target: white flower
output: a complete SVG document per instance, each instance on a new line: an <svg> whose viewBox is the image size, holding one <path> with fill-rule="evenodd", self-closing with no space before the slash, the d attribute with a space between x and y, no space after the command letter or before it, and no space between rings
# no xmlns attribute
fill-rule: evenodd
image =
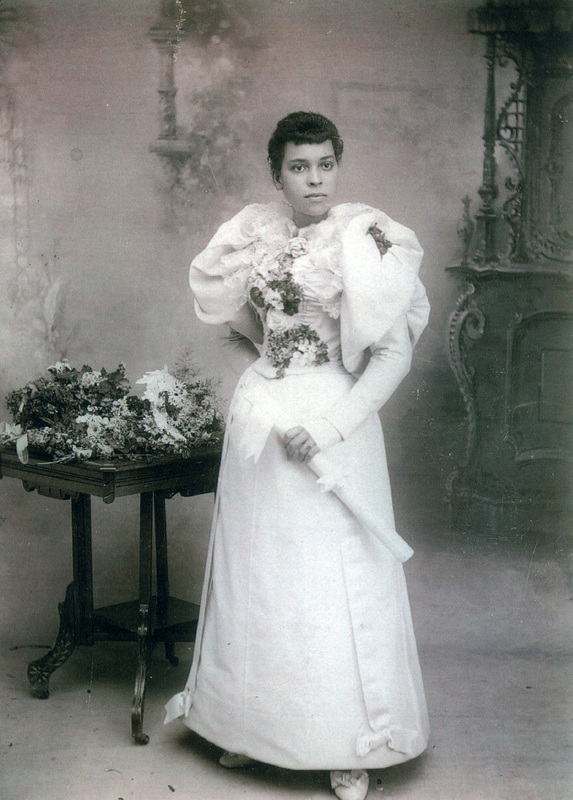
<svg viewBox="0 0 573 800"><path fill-rule="evenodd" d="M87 437L98 437L104 430L106 424L109 424L109 420L99 415L93 414L84 414L86 415L81 415L76 418L76 422L80 424L86 424L87 428L86 433Z"/></svg>
<svg viewBox="0 0 573 800"><path fill-rule="evenodd" d="M169 394L169 405L179 408L184 408L186 401L186 394L183 386L179 386L172 390Z"/></svg>
<svg viewBox="0 0 573 800"><path fill-rule="evenodd" d="M82 459L83 458L91 458L93 453L92 449L80 447L74 444L72 446L72 452L76 458Z"/></svg>
<svg viewBox="0 0 573 800"><path fill-rule="evenodd" d="M163 391L169 393L181 390L181 382L169 373L166 364L163 370L155 370L147 373L141 378L136 381L137 384L146 384L146 389L142 398L149 400L153 405L157 405L161 403L160 395Z"/></svg>
<svg viewBox="0 0 573 800"><path fill-rule="evenodd" d="M6 422L0 422L0 436L18 436L22 435L22 429L21 425L14 425L10 423Z"/></svg>
<svg viewBox="0 0 573 800"><path fill-rule="evenodd" d="M261 292L266 288L267 284L266 280L262 273L258 271L255 275L251 283L252 287L259 289Z"/></svg>
<svg viewBox="0 0 573 800"><path fill-rule="evenodd" d="M112 405L113 413L116 416L121 418L130 416L130 413L126 399L125 397L114 401Z"/></svg>
<svg viewBox="0 0 573 800"><path fill-rule="evenodd" d="M280 311L284 308L282 297L279 291L265 286L266 287L262 290L263 298L266 304Z"/></svg>
<svg viewBox="0 0 573 800"><path fill-rule="evenodd" d="M70 371L70 364L66 361L61 362L59 361L54 364L48 367L48 371L52 372L53 371L61 373L65 371Z"/></svg>
<svg viewBox="0 0 573 800"><path fill-rule="evenodd" d="M85 388L93 386L99 383L102 379L101 373L97 372L86 372L82 374L80 384Z"/></svg>
<svg viewBox="0 0 573 800"><path fill-rule="evenodd" d="M270 330L277 332L283 332L291 328L297 324L294 318L285 314L281 310L272 309L268 311L266 318L266 322Z"/></svg>
<svg viewBox="0 0 573 800"><path fill-rule="evenodd" d="M285 249L285 253L295 258L308 254L308 244L306 240L302 237L295 237L289 241Z"/></svg>
<svg viewBox="0 0 573 800"><path fill-rule="evenodd" d="M310 366L314 365L316 357L316 348L313 344L307 343L301 344L297 347L296 358L297 362L302 366Z"/></svg>

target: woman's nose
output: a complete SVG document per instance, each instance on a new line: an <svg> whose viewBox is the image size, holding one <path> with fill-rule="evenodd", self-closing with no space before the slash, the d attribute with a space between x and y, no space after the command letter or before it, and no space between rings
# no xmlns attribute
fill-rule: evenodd
<svg viewBox="0 0 573 800"><path fill-rule="evenodd" d="M319 170L316 168L310 168L308 172L308 182L312 185L316 185L321 183L321 178Z"/></svg>

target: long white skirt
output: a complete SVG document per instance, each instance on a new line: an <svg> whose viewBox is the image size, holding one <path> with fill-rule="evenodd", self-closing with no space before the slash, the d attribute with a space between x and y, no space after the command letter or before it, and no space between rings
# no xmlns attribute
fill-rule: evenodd
<svg viewBox="0 0 573 800"><path fill-rule="evenodd" d="M428 736L427 712L402 564L363 526L331 491L325 491L307 465L287 460L284 448L268 417L258 423L252 399L263 395L298 421L310 414L319 414L348 389L354 380L346 373L314 371L270 381L249 368L239 383L231 406L219 482L194 660L187 686L167 704L167 721L181 715L187 726L217 746L270 764L293 769L326 769L381 768L413 758L425 749ZM370 502L386 526L393 529L394 522L382 432L378 416L372 414L349 439L330 449L364 501ZM244 437L266 428L266 441L258 459L245 456Z"/></svg>

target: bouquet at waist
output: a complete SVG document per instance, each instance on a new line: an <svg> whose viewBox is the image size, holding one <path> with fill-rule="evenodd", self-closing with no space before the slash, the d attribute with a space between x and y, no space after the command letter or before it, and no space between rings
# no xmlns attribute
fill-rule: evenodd
<svg viewBox="0 0 573 800"><path fill-rule="evenodd" d="M26 462L29 446L52 460L66 461L85 459L140 459L157 455L190 455L199 447L219 444L223 438L224 423L213 381L197 377L195 369L184 365L172 374L166 368L146 373L137 383L146 385L142 398L132 394L123 362L113 372L97 371L88 366L78 369L63 360L48 368L48 374L8 394L6 402L15 424L1 423L0 442L15 442L19 458Z"/></svg>

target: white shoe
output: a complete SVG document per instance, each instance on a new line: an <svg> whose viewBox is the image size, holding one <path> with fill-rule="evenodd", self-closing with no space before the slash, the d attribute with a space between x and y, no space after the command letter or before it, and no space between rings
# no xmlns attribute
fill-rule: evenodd
<svg viewBox="0 0 573 800"><path fill-rule="evenodd" d="M369 776L365 770L353 770L349 771L330 771L331 786L336 796L341 800L364 800L368 792Z"/></svg>
<svg viewBox="0 0 573 800"><path fill-rule="evenodd" d="M244 767L254 763L255 760L245 755L233 753L229 751L225 751L221 756L218 763L223 767L231 769Z"/></svg>

